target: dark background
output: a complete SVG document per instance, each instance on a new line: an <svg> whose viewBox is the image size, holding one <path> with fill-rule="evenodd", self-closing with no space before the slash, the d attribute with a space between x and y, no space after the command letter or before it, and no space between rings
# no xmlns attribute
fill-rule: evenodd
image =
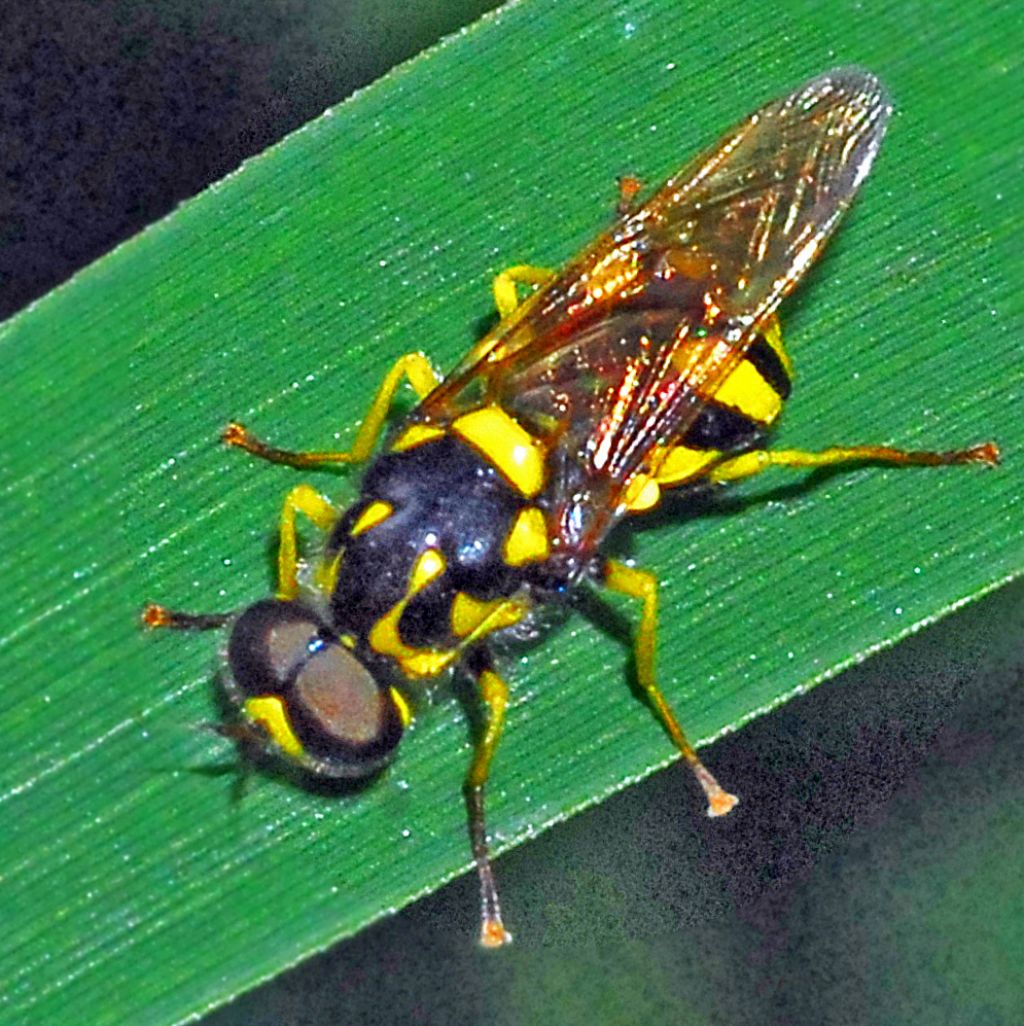
<svg viewBox="0 0 1024 1026"><path fill-rule="evenodd" d="M318 4L292 0L248 0L222 3L182 0L139 3L128 0L40 0L30 3L0 0L0 320L5 318L209 184L394 65L497 5L493 0L417 0L390 5L370 0Z"/></svg>
<svg viewBox="0 0 1024 1026"><path fill-rule="evenodd" d="M674 768L628 790L499 861L498 871L517 942L510 952L485 957L473 947L476 880L467 877L209 1017L210 1025L343 1022L635 1022L810 1023L923 1022L994 1024L1017 1022L1001 965L1022 965L1021 934L1007 937L986 920L1009 901L1020 905L1020 888L998 892L1001 868L1016 866L1022 773L1016 750L1024 720L1019 640L1024 588L1015 584L715 745L708 761L744 802L728 822L704 822L683 772ZM493 5L485 2L310 5L289 0L230 4L8 3L0 7L0 169L0 317L9 315L329 105Z"/></svg>

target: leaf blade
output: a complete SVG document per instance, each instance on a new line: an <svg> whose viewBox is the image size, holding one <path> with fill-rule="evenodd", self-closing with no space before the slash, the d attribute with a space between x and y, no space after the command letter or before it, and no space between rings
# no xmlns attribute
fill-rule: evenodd
<svg viewBox="0 0 1024 1026"><path fill-rule="evenodd" d="M837 30L788 22L808 48L781 68L741 14L736 29L751 47L737 67L760 70L738 88L726 66L702 65L700 82L677 75L690 52L657 2L635 5L628 21L592 5L514 7L418 59L264 154L0 328L20 415L3 456L12 550L22 552L3 599L13 687L7 719L13 754L0 771L6 845L3 874L13 900L8 1001L18 1010L49 1018L90 1009L89 1021L170 1021L218 1002L447 879L466 865L459 791L466 732L450 702L428 711L386 782L345 805L265 779L234 809L227 786L190 771L224 759L223 745L192 726L217 715L209 684L217 663L206 640L139 636L132 619L146 597L202 607L238 605L266 592L276 507L294 475L243 463L214 444L218 426L235 415L285 442L318 443L360 416L372 386L398 353L421 345L450 366L490 315L488 276L510 262L558 263L605 223L615 172L638 169L655 182L747 110L816 70L813 45ZM800 297L784 311L800 379L779 442L805 446L881 438L902 444L957 445L997 434L1013 455L1020 384L1014 335L1019 323L1001 267L1013 267L1010 228L985 214L1011 144L1010 113L983 102L996 87L969 65L993 66L998 53L933 34L926 63L960 70L972 114L951 119L929 67L877 51L868 22L850 16L847 47L889 82L901 113L851 221ZM661 672L693 735L713 736L1021 571L1019 497L1009 468L999 474L859 472L804 488L751 483L736 490L736 513L642 528L621 542L665 577ZM518 665L510 731L497 768L491 818L500 839L512 844L666 763L670 752L643 707L622 697L624 648L576 619ZM592 112L578 110L574 96L585 81L613 100ZM1002 158L988 150L979 171L972 158L981 137L1003 140ZM322 489L353 495L354 478L318 476ZM944 162L927 161L934 123L942 125ZM549 770L570 751L580 767L555 781ZM483 69L517 68L508 80Z"/></svg>

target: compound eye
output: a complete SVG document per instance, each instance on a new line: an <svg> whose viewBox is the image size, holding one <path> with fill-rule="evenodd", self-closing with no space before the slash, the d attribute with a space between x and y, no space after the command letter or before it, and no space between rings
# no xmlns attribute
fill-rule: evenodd
<svg viewBox="0 0 1024 1026"><path fill-rule="evenodd" d="M358 777L373 773L388 761L402 734L404 721L389 688L382 687L356 657L336 639L319 639L319 644L310 644L310 656L296 672L289 695L289 707L295 729L305 749L321 763L320 772L334 776Z"/></svg>
<svg viewBox="0 0 1024 1026"><path fill-rule="evenodd" d="M321 641L298 671L293 682L294 699L306 715L327 734L354 745L366 745L378 738L384 726L384 709L381 699L381 690L370 673L349 651L335 642Z"/></svg>
<svg viewBox="0 0 1024 1026"><path fill-rule="evenodd" d="M268 599L261 601L246 609L235 622L228 642L228 663L235 681L246 697L284 692L297 669L309 658L309 645L317 640L325 625L316 613L295 602Z"/></svg>
<svg viewBox="0 0 1024 1026"><path fill-rule="evenodd" d="M358 777L371 775L388 761L402 735L403 719L391 691L380 684L351 651L345 647L316 612L294 601L265 600L247 609L235 623L228 646L228 661L238 702L246 718L259 724L285 754L320 776Z"/></svg>

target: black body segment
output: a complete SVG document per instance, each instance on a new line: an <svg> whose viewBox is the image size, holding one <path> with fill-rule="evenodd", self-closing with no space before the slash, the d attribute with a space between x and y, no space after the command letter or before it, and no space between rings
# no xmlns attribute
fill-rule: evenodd
<svg viewBox="0 0 1024 1026"><path fill-rule="evenodd" d="M333 623L360 639L367 639L386 614L406 600L398 622L399 641L415 649L454 650L464 639L453 627L453 613L460 594L483 603L508 598L525 589L530 567L509 565L502 552L522 510L537 508L514 489L487 458L461 439L444 432L404 451L383 453L367 470L359 502L339 521L328 542L328 554L341 553L341 563L330 605ZM444 565L444 572L410 597L410 585L417 560L430 550L438 553ZM364 511L375 503L384 504L392 511L368 529L352 534Z"/></svg>

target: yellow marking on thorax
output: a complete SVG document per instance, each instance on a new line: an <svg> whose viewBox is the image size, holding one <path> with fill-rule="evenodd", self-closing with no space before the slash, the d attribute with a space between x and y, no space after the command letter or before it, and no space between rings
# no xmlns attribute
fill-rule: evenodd
<svg viewBox="0 0 1024 1026"><path fill-rule="evenodd" d="M262 696L246 699L243 706L245 714L264 729L276 745L288 755L294 758L301 758L306 752L292 729L286 714L283 700L277 696Z"/></svg>
<svg viewBox="0 0 1024 1026"><path fill-rule="evenodd" d="M416 561L410 575L410 589L408 597L418 594L429 584L443 574L446 568L446 562L444 556L439 550L431 548L423 552Z"/></svg>
<svg viewBox="0 0 1024 1026"><path fill-rule="evenodd" d="M514 625L520 622L529 610L529 603L523 598L500 598L488 601L476 599L465 593L459 592L456 596L452 606L451 615L452 632L461 638L460 647L474 642L487 635Z"/></svg>
<svg viewBox="0 0 1024 1026"><path fill-rule="evenodd" d="M358 536L378 525L390 517L393 512L393 507L389 502L374 500L365 508L351 528L350 533L352 537Z"/></svg>
<svg viewBox="0 0 1024 1026"><path fill-rule="evenodd" d="M518 512L503 544L502 555L505 562L512 566L521 566L528 563L541 561L547 558L550 553L550 546L545 518L541 510L536 507L526 507Z"/></svg>
<svg viewBox="0 0 1024 1026"><path fill-rule="evenodd" d="M402 452L433 440L443 437L445 433L444 428L426 424L413 424L404 430L392 445L391 450L397 452Z"/></svg>
<svg viewBox="0 0 1024 1026"><path fill-rule="evenodd" d="M399 632L399 621L410 601L445 572L446 564L442 553L436 549L427 549L417 559L410 574L408 592L390 610L375 623L368 635L368 643L377 653L393 658L409 677L425 677L436 676L458 656L456 650L417 649L405 644Z"/></svg>
<svg viewBox="0 0 1024 1026"><path fill-rule="evenodd" d="M497 406L486 406L460 417L454 421L451 429L489 459L520 493L529 498L538 494L544 485L545 475L545 447L504 410Z"/></svg>

